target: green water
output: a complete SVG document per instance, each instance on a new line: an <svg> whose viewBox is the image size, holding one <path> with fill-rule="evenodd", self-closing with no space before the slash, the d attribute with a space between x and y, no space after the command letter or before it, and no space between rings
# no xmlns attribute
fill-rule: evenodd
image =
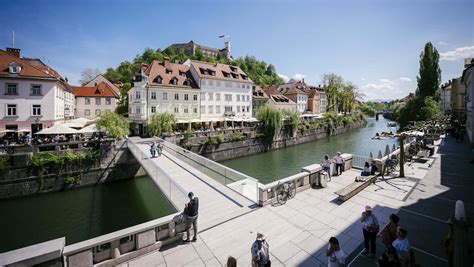
<svg viewBox="0 0 474 267"><path fill-rule="evenodd" d="M363 128L352 130L346 133L290 147L259 154L238 158L220 162L222 164L258 179L262 183L266 184L271 182L300 172L302 167L316 163L320 163L326 153L332 158L338 151L367 157L371 151L375 157L380 149L383 153L387 144L392 148L393 144L398 144L398 139L372 140L376 132L389 131L396 132L396 128L387 127L387 120L380 116L379 122L373 118L369 118L367 126Z"/></svg>
<svg viewBox="0 0 474 267"><path fill-rule="evenodd" d="M67 244L71 244L138 224L174 213L175 209L160 192L158 188L149 177L137 177L137 178L74 190L4 201L0 201L0 253L11 250L65 236Z"/></svg>

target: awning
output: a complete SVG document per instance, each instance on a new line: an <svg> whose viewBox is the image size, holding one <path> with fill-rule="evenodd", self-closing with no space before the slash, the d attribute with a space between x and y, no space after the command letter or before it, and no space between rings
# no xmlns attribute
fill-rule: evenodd
<svg viewBox="0 0 474 267"><path fill-rule="evenodd" d="M39 132L35 133L41 135L41 134L45 135L50 134L74 134L78 132L77 130L73 129L63 125L64 124L60 124L49 128L44 129Z"/></svg>
<svg viewBox="0 0 474 267"><path fill-rule="evenodd" d="M85 127L83 126L92 121L86 118L81 117L79 118L73 119L67 122L68 123L74 123L78 125L82 125L79 127Z"/></svg>
<svg viewBox="0 0 474 267"><path fill-rule="evenodd" d="M63 125L70 128L83 128L85 124L78 123L72 122L66 122L68 123L64 123Z"/></svg>
<svg viewBox="0 0 474 267"><path fill-rule="evenodd" d="M96 124L92 124L88 126L81 129L76 132L78 133L90 133L99 132L99 129L98 129Z"/></svg>
<svg viewBox="0 0 474 267"><path fill-rule="evenodd" d="M8 133L15 132L15 130L5 129L7 130L4 130L0 131L0 133Z"/></svg>
<svg viewBox="0 0 474 267"><path fill-rule="evenodd" d="M31 130L29 129L23 128L25 129L20 129L15 132L21 133L24 132L31 132Z"/></svg>

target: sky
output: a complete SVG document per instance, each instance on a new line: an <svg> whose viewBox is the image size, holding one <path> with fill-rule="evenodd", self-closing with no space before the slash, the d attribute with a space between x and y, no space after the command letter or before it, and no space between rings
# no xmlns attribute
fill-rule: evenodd
<svg viewBox="0 0 474 267"><path fill-rule="evenodd" d="M443 83L460 76L464 67L464 58L474 56L474 1L409 0L405 1L374 0L348 1L246 0L220 1L214 0L182 1L80 1L17 0L2 2L0 12L0 49L12 46L12 31L15 31L15 47L20 48L23 56L39 58L58 71L73 84L78 84L82 70L86 68L98 68L104 72L109 67L115 67L124 60L131 60L146 48L164 48L173 43L183 43L191 40L204 45L223 48L223 40L217 37L223 34L230 35L233 57L251 55L274 65L282 77L304 79L308 84L319 85L324 73L335 73L356 85L365 96L365 100L401 98L416 90L416 78L419 67L419 56L426 42L431 41L439 52Z"/></svg>

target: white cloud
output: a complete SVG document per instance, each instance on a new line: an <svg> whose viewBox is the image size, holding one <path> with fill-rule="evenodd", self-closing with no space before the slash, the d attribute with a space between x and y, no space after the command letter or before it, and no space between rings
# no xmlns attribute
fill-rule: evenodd
<svg viewBox="0 0 474 267"><path fill-rule="evenodd" d="M404 88L400 86L397 82L387 79L379 79L379 83L369 83L360 87L361 92L365 94L367 100L382 99L399 99L404 97L411 91L410 88Z"/></svg>
<svg viewBox="0 0 474 267"><path fill-rule="evenodd" d="M359 78L361 79L359 80L366 81L366 78L362 77L363 78Z"/></svg>
<svg viewBox="0 0 474 267"><path fill-rule="evenodd" d="M474 57L474 46L466 46L464 47L460 47L450 51L439 53L440 55L440 60L453 61L454 61L471 57Z"/></svg>
<svg viewBox="0 0 474 267"><path fill-rule="evenodd" d="M296 73L295 73L292 78L295 80L298 80L299 81L305 78L306 76L307 75Z"/></svg>
<svg viewBox="0 0 474 267"><path fill-rule="evenodd" d="M437 41L437 44L443 46L447 45L449 44L443 41L439 41L438 43Z"/></svg>
<svg viewBox="0 0 474 267"><path fill-rule="evenodd" d="M406 77L400 77L399 80L405 82L411 82L412 80L410 78Z"/></svg>
<svg viewBox="0 0 474 267"><path fill-rule="evenodd" d="M285 82L289 80L288 76L278 73L276 74L285 81Z"/></svg>

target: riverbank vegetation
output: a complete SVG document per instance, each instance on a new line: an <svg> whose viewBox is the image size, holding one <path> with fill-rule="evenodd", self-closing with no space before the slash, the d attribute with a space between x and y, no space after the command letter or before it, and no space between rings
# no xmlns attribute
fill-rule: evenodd
<svg viewBox="0 0 474 267"><path fill-rule="evenodd" d="M110 112L104 112L100 117L97 122L97 127L100 129L105 129L110 135L111 136L118 139L122 139L123 138L129 134L129 124L126 118L116 113Z"/></svg>

